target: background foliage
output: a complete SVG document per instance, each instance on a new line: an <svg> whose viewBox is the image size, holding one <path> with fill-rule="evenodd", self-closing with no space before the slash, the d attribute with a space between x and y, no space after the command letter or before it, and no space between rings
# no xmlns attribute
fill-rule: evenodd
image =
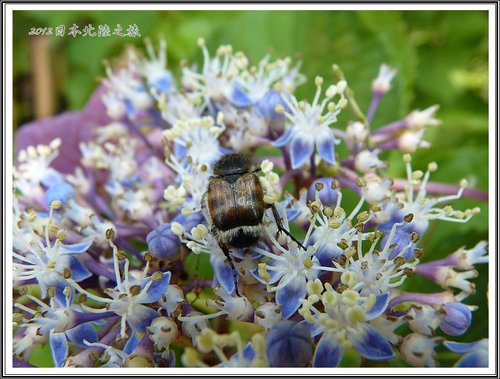
<svg viewBox="0 0 500 379"><path fill-rule="evenodd" d="M487 71L488 49L488 20L486 11L156 11L152 12L100 11L16 11L14 15L14 51L15 127L33 118L33 87L31 73L36 62L30 54L30 39L38 38L27 36L31 27L66 25L66 29L74 23L80 26L106 24L110 26L137 24L143 37L165 37L168 43L169 68L178 74L180 61L201 62L201 54L196 44L197 37L204 37L212 53L219 44L231 44L235 50L243 50L252 62L256 62L267 52L298 57L303 61L302 71L310 81L298 89L299 95L310 99L315 89L312 80L317 74L323 76L326 82L333 81L331 66L334 62L341 67L362 109L367 110L371 94L371 83L381 63L386 63L398 69L392 89L382 101L372 124L375 128L402 117L415 108L423 109L434 104L441 104L438 116L443 122L439 128L430 128L426 139L434 144L430 150L422 149L414 155L414 168L424 169L429 161L437 161L439 168L432 180L457 184L463 176L476 188L487 192L488 156L488 80ZM52 67L51 89L56 100L55 113L81 108L97 85L97 79L104 75L102 60L118 58L128 43L143 49L143 38L49 36L49 50ZM464 245L472 248L479 239L487 239L488 221L487 204L476 200L464 199L455 204L457 209L480 205L483 212L466 225L434 222L421 243L426 252L423 259L441 257ZM476 294L465 301L480 306L473 314L473 325L467 334L456 340L471 341L487 336L487 266L479 268ZM404 176L401 155L396 152L383 157L391 163L389 174ZM425 291L431 285L421 278L411 277L407 284ZM336 127L344 128L351 115L345 112ZM441 359L444 363L450 353L442 352Z"/></svg>

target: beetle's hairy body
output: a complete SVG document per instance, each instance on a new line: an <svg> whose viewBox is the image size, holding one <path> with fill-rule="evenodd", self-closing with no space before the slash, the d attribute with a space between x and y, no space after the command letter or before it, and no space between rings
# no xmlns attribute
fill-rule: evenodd
<svg viewBox="0 0 500 379"><path fill-rule="evenodd" d="M257 242L263 230L262 222L265 208L263 197L263 189L256 175L252 173L238 173L212 178L204 197L204 212L209 227L219 244L227 248L233 247L237 248L250 246Z"/></svg>
<svg viewBox="0 0 500 379"><path fill-rule="evenodd" d="M213 174L209 179L208 187L202 198L202 209L210 231L216 240L232 269L236 294L239 296L236 270L230 254L230 248L242 248L254 245L260 238L264 230L263 219L265 209L271 208L279 231L284 233L305 250L304 246L291 235L283 226L278 212L274 204L264 204L264 192L259 179L255 174L260 168L254 168L247 158L239 154L230 154L224 156L214 165Z"/></svg>

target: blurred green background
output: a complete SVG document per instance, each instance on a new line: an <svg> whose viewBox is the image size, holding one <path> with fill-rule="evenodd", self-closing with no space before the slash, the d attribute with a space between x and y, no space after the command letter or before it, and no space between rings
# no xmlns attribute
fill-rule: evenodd
<svg viewBox="0 0 500 379"><path fill-rule="evenodd" d="M247 54L253 64L270 51L277 55L289 55L303 61L302 70L309 81L298 89L298 95L310 99L315 90L313 80L316 75L324 76L326 84L333 80L331 67L334 62L343 70L362 110L366 111L370 102L372 80L376 77L381 62L396 67L398 72L390 91L382 101L371 126L375 128L405 116L413 109L424 109L434 104L441 105L437 116L443 121L441 126L429 129L425 139L433 144L432 149L421 149L414 156L414 169L425 169L429 161L436 161L440 167L431 180L456 184L464 177L477 189L487 191L488 167L488 18L487 11L131 11L15 11L14 16L14 71L15 127L38 117L81 108L98 84L98 78L104 76L103 59L113 60L123 54L125 45L132 44L142 49L144 37L165 37L168 43L169 68L178 75L180 61L201 62L201 54L196 42L199 37L204 37L211 53L221 44L230 44ZM423 261L442 257L463 245L471 248L481 239L487 239L488 221L487 203L464 198L454 204L458 210L479 205L483 212L466 225L435 221L421 243L425 250ZM125 28L133 23L139 27L142 38L113 37L27 36L31 28L65 26L67 30L74 23L80 26L106 24L113 28L118 24ZM487 268L484 264L476 281L477 293L464 302L481 306L473 314L473 325L466 335L455 340L471 341L487 336ZM391 162L390 175L404 176L401 153L393 152L382 157ZM438 290L425 280L413 276L407 281L408 287L425 292ZM352 115L345 111L336 127L343 129ZM439 356L443 364L454 355L442 351ZM40 62L50 62L44 72Z"/></svg>

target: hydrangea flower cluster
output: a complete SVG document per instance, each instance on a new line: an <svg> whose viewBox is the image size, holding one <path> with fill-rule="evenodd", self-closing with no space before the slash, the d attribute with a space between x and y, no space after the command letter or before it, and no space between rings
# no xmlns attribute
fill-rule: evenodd
<svg viewBox="0 0 500 379"><path fill-rule="evenodd" d="M465 333L473 321L474 306L463 303L475 290L476 265L488 262L486 241L451 252L444 258L436 259L418 243L433 222L466 223L480 208L454 210L451 202L466 195L484 200L486 195L468 188L464 179L454 188L429 181L438 164L430 162L424 172L412 166L411 152L431 146L424 138L427 127L439 125L436 104L383 126L372 125L373 117L396 72L384 64L372 85L373 98L366 115L361 111L340 68L333 65L334 82L316 76L313 101L296 99L295 88L306 82L298 61L268 56L252 65L245 54L225 45L211 53L201 38L202 65L182 64L181 77L176 79L167 65L166 42L161 40L157 49L146 40L147 55L132 51L123 67L108 67L102 85L85 110L24 126L17 134L17 162L14 168L13 249L14 295L14 366L28 366L34 349L49 344L56 367L291 367L332 367L341 365L345 355L358 356L365 367L400 358L410 366L437 366L436 349L442 347L456 353L456 366L488 366L488 340L459 343L452 339ZM231 250L229 260L203 218L202 203L215 163L227 153L240 153L252 158L267 204L274 204L287 233L280 233L271 210L264 211L262 236L255 245ZM406 178L388 178L382 155L389 150L399 151L406 168ZM443 288L439 293L420 292L403 286L410 275L419 275ZM353 190L360 196L356 205L347 205L344 194ZM336 118L352 109L352 121L344 125ZM348 148L343 157L335 149L341 143Z"/></svg>

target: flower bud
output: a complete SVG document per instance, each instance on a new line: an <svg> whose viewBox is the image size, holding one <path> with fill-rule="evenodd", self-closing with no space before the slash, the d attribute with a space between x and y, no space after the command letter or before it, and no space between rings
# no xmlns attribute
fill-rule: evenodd
<svg viewBox="0 0 500 379"><path fill-rule="evenodd" d="M181 243L178 236L172 231L171 224L167 223L159 226L148 234L146 238L146 241L148 245L148 249L152 256L156 258L163 259L170 259L174 257L178 252L180 248Z"/></svg>
<svg viewBox="0 0 500 379"><path fill-rule="evenodd" d="M446 304L439 312L438 310L438 315L441 321L440 327L447 335L454 336L462 335L466 331L470 325L471 321L471 312L467 306L461 303L456 302L452 302Z"/></svg>
<svg viewBox="0 0 500 379"><path fill-rule="evenodd" d="M279 322L272 327L266 339L267 346L266 351L269 362L271 367L304 367L308 365L312 356L312 339L309 331L305 325L293 322L293 321L286 320Z"/></svg>

